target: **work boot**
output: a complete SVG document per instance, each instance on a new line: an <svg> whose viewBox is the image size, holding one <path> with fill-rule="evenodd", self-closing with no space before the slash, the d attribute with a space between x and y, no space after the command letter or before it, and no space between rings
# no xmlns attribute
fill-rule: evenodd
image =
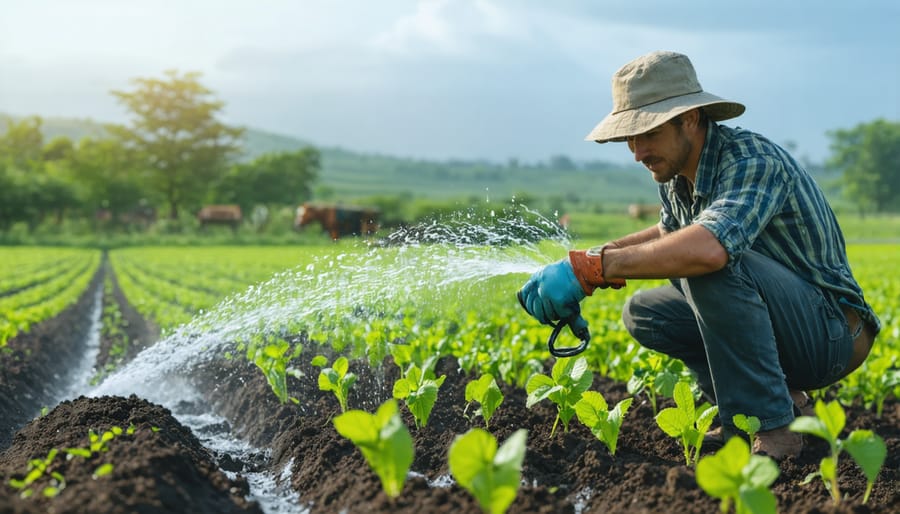
<svg viewBox="0 0 900 514"><path fill-rule="evenodd" d="M789 392L794 404L795 415L811 416L814 417L815 413L813 403L806 392L799 390L790 390ZM725 442L725 436L722 425L706 432L704 436L704 446L708 444L713 448L723 446Z"/></svg>
<svg viewBox="0 0 900 514"><path fill-rule="evenodd" d="M795 410L795 414L799 413L798 415L815 417L815 412L814 405L807 393L799 390L790 390L790 394L794 403Z"/></svg>
<svg viewBox="0 0 900 514"><path fill-rule="evenodd" d="M713 449L717 450L724 446L725 440L724 429L721 425L706 432L703 439L703 449Z"/></svg>
<svg viewBox="0 0 900 514"><path fill-rule="evenodd" d="M799 455L803 446L803 440L801 434L790 431L788 427L786 426L771 430L758 432L753 442L752 453L767 456L777 461L780 461L787 457L795 457Z"/></svg>

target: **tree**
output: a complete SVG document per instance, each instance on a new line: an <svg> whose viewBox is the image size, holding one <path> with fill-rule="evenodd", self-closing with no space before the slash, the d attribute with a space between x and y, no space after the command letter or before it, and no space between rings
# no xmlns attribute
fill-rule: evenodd
<svg viewBox="0 0 900 514"><path fill-rule="evenodd" d="M217 188L217 201L238 204L248 213L253 206L263 204L296 205L310 198L312 193L312 185L317 178L320 167L320 154L315 148L307 147L295 152L273 153L260 156L250 163L239 164L232 167L219 184Z"/></svg>
<svg viewBox="0 0 900 514"><path fill-rule="evenodd" d="M7 130L0 138L0 159L5 160L18 169L24 170L41 161L43 147L42 118L35 116L21 119L18 123L11 120L7 120Z"/></svg>
<svg viewBox="0 0 900 514"><path fill-rule="evenodd" d="M199 204L206 193L208 185L218 180L225 171L231 157L240 151L239 141L245 129L227 126L215 118L225 104L211 98L212 92L198 82L200 73L190 72L181 75L175 70L165 71L166 79L138 78L133 80L137 87L131 92L116 91L112 92L133 114L131 126L110 125L108 131L123 141L127 147L136 151L149 172L148 185L162 196L168 204L170 217L176 220L180 207Z"/></svg>
<svg viewBox="0 0 900 514"><path fill-rule="evenodd" d="M132 151L128 150L118 139L101 139L83 138L73 152L69 162L70 173L76 183L82 187L81 195L88 214L92 215L99 209L107 210L113 220L119 220L124 215L147 201L148 193L144 185L145 179L140 169L135 169L135 158Z"/></svg>
<svg viewBox="0 0 900 514"><path fill-rule="evenodd" d="M862 212L872 211L881 212L899 207L897 200L900 196L900 173L897 173L897 164L900 160L900 123L879 119L872 122L859 124L854 129L833 131L828 134L832 138L831 149L833 153L827 165L842 172L846 193Z"/></svg>

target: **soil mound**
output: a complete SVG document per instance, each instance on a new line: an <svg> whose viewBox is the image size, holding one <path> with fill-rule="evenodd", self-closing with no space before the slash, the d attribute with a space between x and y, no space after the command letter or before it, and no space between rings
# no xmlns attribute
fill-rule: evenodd
<svg viewBox="0 0 900 514"><path fill-rule="evenodd" d="M167 409L133 396L127 398L116 397L80 398L62 403L45 416L32 421L15 435L12 446L0 455L0 477L22 480L27 476L31 459L49 459L46 471L29 487L34 494L24 499L7 484L0 488L0 512L105 513L164 513L181 512L204 513L261 513L259 506L244 499L250 489L245 481L229 479L218 467L211 456L189 429L180 424ZM41 494L44 488L54 483L61 485L59 477L64 478L64 486L55 497L49 498ZM107 432L114 435L100 447L91 448L91 432L102 438ZM71 448L88 451L84 456L68 456ZM48 458L54 449L58 452L53 459Z"/></svg>

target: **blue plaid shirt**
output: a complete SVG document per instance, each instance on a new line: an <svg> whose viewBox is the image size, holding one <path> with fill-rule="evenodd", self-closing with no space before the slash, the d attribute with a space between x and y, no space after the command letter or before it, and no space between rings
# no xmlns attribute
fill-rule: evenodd
<svg viewBox="0 0 900 514"><path fill-rule="evenodd" d="M844 237L833 212L815 181L786 151L760 135L739 128L735 129L709 122L704 146L700 158L693 192L686 177L679 175L658 187L662 204L660 224L666 232L671 232L692 224L700 224L709 230L725 248L731 266L749 248L774 259L810 282L857 306L861 316L879 331L880 322L871 307L865 302L862 291L852 274L846 253Z"/></svg>

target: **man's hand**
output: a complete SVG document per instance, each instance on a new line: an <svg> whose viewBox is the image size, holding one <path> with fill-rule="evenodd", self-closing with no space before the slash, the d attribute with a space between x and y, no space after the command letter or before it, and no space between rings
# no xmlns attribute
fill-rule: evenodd
<svg viewBox="0 0 900 514"><path fill-rule="evenodd" d="M570 259L564 259L547 266L532 275L528 281L519 292L518 297L523 306L528 313L542 323L547 324L560 320L568 319L580 313L579 303L585 296L584 290L576 277Z"/></svg>

